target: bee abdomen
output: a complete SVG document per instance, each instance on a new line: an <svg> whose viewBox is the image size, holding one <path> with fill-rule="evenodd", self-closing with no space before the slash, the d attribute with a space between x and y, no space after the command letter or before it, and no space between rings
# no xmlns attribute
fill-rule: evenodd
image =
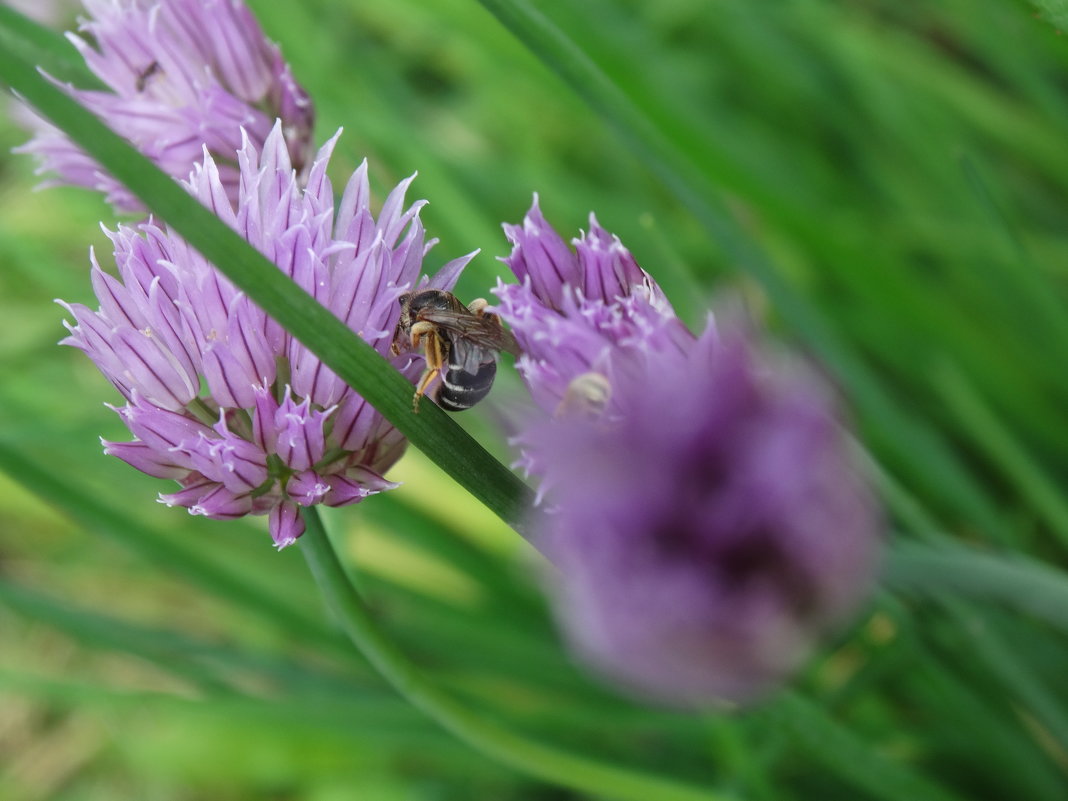
<svg viewBox="0 0 1068 801"><path fill-rule="evenodd" d="M436 403L444 410L454 412L465 410L470 408L484 398L490 392L496 372L496 361L490 361L480 365L477 372L469 372L451 366L445 373L435 398Z"/></svg>

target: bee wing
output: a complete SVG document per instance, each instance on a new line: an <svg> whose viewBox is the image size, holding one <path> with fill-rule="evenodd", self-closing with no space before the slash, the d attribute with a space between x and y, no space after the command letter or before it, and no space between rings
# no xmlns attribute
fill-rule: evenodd
<svg viewBox="0 0 1068 801"><path fill-rule="evenodd" d="M455 349L467 348L468 360L471 360L470 351L479 351L479 358L473 361L475 365L493 358L497 352L503 351L519 356L519 347L511 333L504 329L495 315L486 314L478 315L465 310L461 311L437 308L426 308L420 310L417 315L419 320L430 322L447 332Z"/></svg>

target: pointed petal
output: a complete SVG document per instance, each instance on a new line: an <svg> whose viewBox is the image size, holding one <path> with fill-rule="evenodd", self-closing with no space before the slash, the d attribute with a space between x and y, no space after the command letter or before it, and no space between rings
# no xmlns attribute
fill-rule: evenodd
<svg viewBox="0 0 1068 801"><path fill-rule="evenodd" d="M282 502L272 508L269 514L269 527L274 544L279 550L292 544L304 533L305 525L298 508L294 503Z"/></svg>

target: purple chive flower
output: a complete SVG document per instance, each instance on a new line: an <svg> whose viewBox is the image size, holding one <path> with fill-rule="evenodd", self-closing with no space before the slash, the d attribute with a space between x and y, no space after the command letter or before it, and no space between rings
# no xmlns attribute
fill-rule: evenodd
<svg viewBox="0 0 1068 801"><path fill-rule="evenodd" d="M656 353L683 351L694 339L678 318L653 278L643 271L619 239L604 230L591 213L589 233L574 241L574 252L543 218L536 198L522 225L503 226L514 246L513 253L503 260L522 283L514 285L500 284L494 291L500 300L496 310L508 322L524 353L515 363L540 408L552 414L566 398L571 380L590 372L605 375L611 384L619 371L637 369Z"/></svg>
<svg viewBox="0 0 1068 801"><path fill-rule="evenodd" d="M505 226L515 247L507 262L524 283L498 287L499 311L525 351L518 365L544 414L517 436L526 469L540 477L546 513L539 518L537 540L555 566L552 581L557 614L577 654L601 673L638 694L676 704L697 705L715 700L746 701L768 691L798 667L821 637L856 610L872 586L880 535L876 503L856 470L829 391L811 372L766 358L741 331L719 332L711 320L700 338L688 333L651 279L623 247L591 218L591 230L569 250L534 205L522 227Z"/></svg>
<svg viewBox="0 0 1068 801"><path fill-rule="evenodd" d="M68 34L92 71L111 91L67 89L71 95L103 119L114 131L128 139L168 174L183 180L199 161L204 145L215 158L220 181L232 202L237 198L239 168L235 158L244 134L261 147L277 118L281 119L292 165L300 172L308 165L312 144L313 108L310 99L294 79L275 45L267 41L253 15L240 0L84 0L85 9L93 16L79 27L89 38ZM141 203L58 130L44 124L40 133L19 150L39 156L41 172L55 173L57 177L46 184L73 184L102 191L118 211L142 211Z"/></svg>
<svg viewBox="0 0 1068 801"><path fill-rule="evenodd" d="M104 442L105 450L150 475L179 481L180 489L160 500L218 520L250 514L269 514L271 534L278 548L293 543L303 530L298 507L316 504L347 505L394 485L381 476L401 456L406 440L377 412L174 233L148 222L110 232L119 277L103 272L93 255L92 281L100 306L96 312L81 304L65 304L75 320L64 343L82 349L123 395L127 403L116 409L136 439L130 442ZM404 208L409 178L390 192L376 220L371 213L366 163L350 178L337 209L326 169L337 135L320 150L301 189L279 123L267 137L262 152L247 138L239 154L239 201L235 209L228 199L216 164L209 154L188 181L189 191L387 358L399 311L398 296L418 282L423 258L430 245L418 216L424 200ZM448 290L471 256L446 264L430 284ZM405 360L398 362L413 381L419 370Z"/></svg>

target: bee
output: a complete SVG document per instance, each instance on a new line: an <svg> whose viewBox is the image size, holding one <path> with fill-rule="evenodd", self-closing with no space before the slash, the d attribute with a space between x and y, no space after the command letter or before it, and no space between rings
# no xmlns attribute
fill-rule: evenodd
<svg viewBox="0 0 1068 801"><path fill-rule="evenodd" d="M518 356L520 352L516 340L502 325L498 317L484 311L488 303L483 299L478 299L466 306L449 292L436 289L426 289L400 296L401 314L394 336L392 352L396 355L411 349L422 349L426 362L426 367L417 385L413 400L413 411L418 412L419 401L439 374L442 380L431 397L443 410L455 412L470 408L487 395L494 381L498 353L502 351Z"/></svg>

